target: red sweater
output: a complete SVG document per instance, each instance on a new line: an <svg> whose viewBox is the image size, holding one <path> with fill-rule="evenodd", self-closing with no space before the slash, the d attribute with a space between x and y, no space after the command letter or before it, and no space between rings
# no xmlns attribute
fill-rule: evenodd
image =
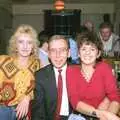
<svg viewBox="0 0 120 120"><path fill-rule="evenodd" d="M76 108L77 103L80 101L82 101L97 108L98 106L106 96L108 97L110 101L116 101L120 102L119 95L118 96L118 91L116 83L116 79L112 72L112 70L111 66L110 66L104 62L101 62L97 64L95 68L95 72L94 72L90 81L91 82L87 82L81 73L80 67L78 66L74 66L70 68L69 67L68 74L69 74L67 79L68 91L68 95L71 103L74 109L75 108Z"/></svg>

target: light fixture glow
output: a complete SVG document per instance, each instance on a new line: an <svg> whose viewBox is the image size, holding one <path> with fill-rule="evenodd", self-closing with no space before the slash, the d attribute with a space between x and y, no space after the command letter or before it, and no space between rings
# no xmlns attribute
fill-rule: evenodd
<svg viewBox="0 0 120 120"><path fill-rule="evenodd" d="M64 8L64 1L62 0L56 0L54 6L56 10L63 10Z"/></svg>

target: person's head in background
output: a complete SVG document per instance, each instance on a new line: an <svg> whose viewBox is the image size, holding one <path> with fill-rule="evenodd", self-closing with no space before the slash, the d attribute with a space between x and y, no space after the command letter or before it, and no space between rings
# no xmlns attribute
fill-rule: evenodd
<svg viewBox="0 0 120 120"><path fill-rule="evenodd" d="M26 24L23 24L19 26L18 27L11 37L9 43L8 50L8 54L15 57L30 57L28 56L38 57L38 48L39 44L38 37L36 30L31 26Z"/></svg>
<svg viewBox="0 0 120 120"><path fill-rule="evenodd" d="M101 40L106 41L108 41L111 35L112 35L113 27L111 23L103 22L105 23L101 23L99 27L100 34Z"/></svg>
<svg viewBox="0 0 120 120"><path fill-rule="evenodd" d="M55 67L59 69L60 68L64 66L67 62L67 58L70 57L69 40L68 42L68 40L65 36L61 35L54 35L49 39L48 44L48 53L50 60Z"/></svg>
<svg viewBox="0 0 120 120"><path fill-rule="evenodd" d="M94 32L94 23L92 21L88 20L86 20L83 25L84 26L91 32Z"/></svg>
<svg viewBox="0 0 120 120"><path fill-rule="evenodd" d="M82 25L81 24L80 29L77 33L79 34L80 33L84 33L89 32L88 28L86 26Z"/></svg>
<svg viewBox="0 0 120 120"><path fill-rule="evenodd" d="M48 43L49 37L45 31L44 30L40 32L38 36L38 38L40 42L40 46L39 47L46 52L48 52Z"/></svg>
<svg viewBox="0 0 120 120"><path fill-rule="evenodd" d="M77 40L79 55L81 63L80 61L81 64L91 65L95 65L96 62L101 61L101 54L103 49L103 45L101 41L97 36L97 35L91 32L87 32L85 33L81 33L77 35Z"/></svg>

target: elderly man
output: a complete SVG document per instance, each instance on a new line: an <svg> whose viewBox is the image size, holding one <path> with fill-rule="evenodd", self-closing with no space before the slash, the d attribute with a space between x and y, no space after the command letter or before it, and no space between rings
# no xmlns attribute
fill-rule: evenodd
<svg viewBox="0 0 120 120"><path fill-rule="evenodd" d="M119 54L120 56L120 49L119 51L120 45L120 41L119 36L115 35L112 30L112 25L109 23L102 23L101 25L100 23L99 32L99 36L103 44L104 48L104 52L105 54L103 55L107 56L111 56L110 57L116 56L116 52L118 57Z"/></svg>

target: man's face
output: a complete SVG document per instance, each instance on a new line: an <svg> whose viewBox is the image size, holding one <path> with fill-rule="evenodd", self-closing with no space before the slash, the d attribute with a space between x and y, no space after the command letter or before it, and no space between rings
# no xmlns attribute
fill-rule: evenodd
<svg viewBox="0 0 120 120"><path fill-rule="evenodd" d="M100 31L102 39L102 40L107 41L108 41L112 33L111 29L109 28L102 28Z"/></svg>
<svg viewBox="0 0 120 120"><path fill-rule="evenodd" d="M60 68L66 64L67 59L70 55L70 50L69 49L66 41L62 39L58 39L60 40L54 40L49 43L49 47L48 54L50 59L52 63L56 68Z"/></svg>

